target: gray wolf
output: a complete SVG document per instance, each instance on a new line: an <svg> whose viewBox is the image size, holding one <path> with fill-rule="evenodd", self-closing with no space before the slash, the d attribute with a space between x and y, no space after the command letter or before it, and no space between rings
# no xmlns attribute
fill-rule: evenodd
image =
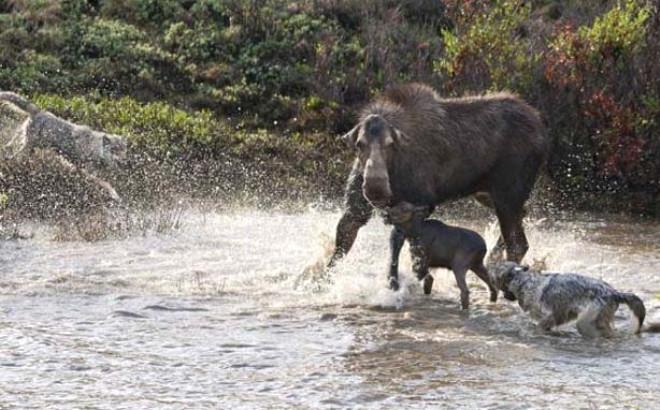
<svg viewBox="0 0 660 410"><path fill-rule="evenodd" d="M12 159L27 155L37 150L50 150L56 153L62 169L79 172L93 185L97 186L113 200L120 200L119 196L110 184L87 171L84 167L93 166L115 167L126 159L127 147L125 139L116 135L93 130L86 126L78 125L60 118L49 112L40 109L23 97L13 92L0 92L0 151L0 159Z"/></svg>
<svg viewBox="0 0 660 410"><path fill-rule="evenodd" d="M532 316L543 330L548 331L555 327L576 320L577 332L586 337L611 337L614 333L612 322L620 303L627 304L637 319L636 333L641 332L646 314L645 305L639 297L631 293L620 292L602 280L576 274L542 273L530 270L513 262L506 262L490 269L491 279L495 286L502 291L505 298L512 301L518 301L521 308Z"/></svg>

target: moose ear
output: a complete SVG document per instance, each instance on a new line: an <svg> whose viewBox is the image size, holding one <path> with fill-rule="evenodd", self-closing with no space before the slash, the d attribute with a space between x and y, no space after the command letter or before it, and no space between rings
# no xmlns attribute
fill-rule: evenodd
<svg viewBox="0 0 660 410"><path fill-rule="evenodd" d="M341 140L346 144L351 147L355 145L357 138L359 128L360 124L358 124L345 134L340 137Z"/></svg>
<svg viewBox="0 0 660 410"><path fill-rule="evenodd" d="M398 144L402 139L406 138L405 134L397 128L393 126L390 125L390 131L389 135L391 139L390 141L389 137L385 142L387 146L393 143L397 143Z"/></svg>

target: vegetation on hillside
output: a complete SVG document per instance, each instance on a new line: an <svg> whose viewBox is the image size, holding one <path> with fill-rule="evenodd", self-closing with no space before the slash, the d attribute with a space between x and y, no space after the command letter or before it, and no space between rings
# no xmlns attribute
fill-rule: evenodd
<svg viewBox="0 0 660 410"><path fill-rule="evenodd" d="M169 166L175 175L195 175L197 180L209 180L204 193L237 178L248 188L255 179L266 189L276 182L284 196L291 188L339 195L352 155L334 137L350 127L360 106L386 87L406 81L428 82L447 97L505 89L517 92L543 113L555 145L547 169L549 185L565 204L660 214L660 19L657 2L642 0L615 0L591 2L572 0L359 0L33 0L0 0L0 89L24 93L42 107L70 119L129 137L136 149ZM189 185L201 189L202 181Z"/></svg>

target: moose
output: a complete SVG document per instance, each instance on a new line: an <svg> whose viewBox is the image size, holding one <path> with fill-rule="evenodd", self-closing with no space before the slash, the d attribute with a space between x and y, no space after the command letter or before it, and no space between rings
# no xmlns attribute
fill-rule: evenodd
<svg viewBox="0 0 660 410"><path fill-rule="evenodd" d="M458 98L441 98L429 85L412 83L394 87L379 96L362 110L358 123L341 138L357 152L345 191L345 209L336 227L335 248L327 266L332 267L351 249L360 228L371 218L374 208L385 209L403 201L418 205L436 206L446 201L472 195L482 204L494 209L499 223L501 234L493 254L501 254L506 246L506 259L520 263L529 247L523 228L524 206L551 148L540 113L516 96L505 92ZM390 236L390 255L389 286L394 290L398 289L398 258L405 239L401 230L394 227Z"/></svg>

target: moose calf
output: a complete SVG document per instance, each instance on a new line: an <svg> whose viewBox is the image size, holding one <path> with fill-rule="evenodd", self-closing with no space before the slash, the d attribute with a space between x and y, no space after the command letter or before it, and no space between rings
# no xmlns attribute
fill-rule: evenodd
<svg viewBox="0 0 660 410"><path fill-rule="evenodd" d="M431 294L433 279L429 272L429 268L443 268L452 269L461 293L461 305L463 309L469 308L469 292L465 278L467 270L472 270L489 288L491 301L496 302L498 292L491 282L487 271L483 264L483 260L487 249L484 239L476 232L466 229L447 225L438 220L426 219L430 214L429 206L416 206L407 202L401 202L395 206L387 209L387 219L403 232L405 239L409 241L411 254L413 259L413 269L419 280L424 280L424 294Z"/></svg>

